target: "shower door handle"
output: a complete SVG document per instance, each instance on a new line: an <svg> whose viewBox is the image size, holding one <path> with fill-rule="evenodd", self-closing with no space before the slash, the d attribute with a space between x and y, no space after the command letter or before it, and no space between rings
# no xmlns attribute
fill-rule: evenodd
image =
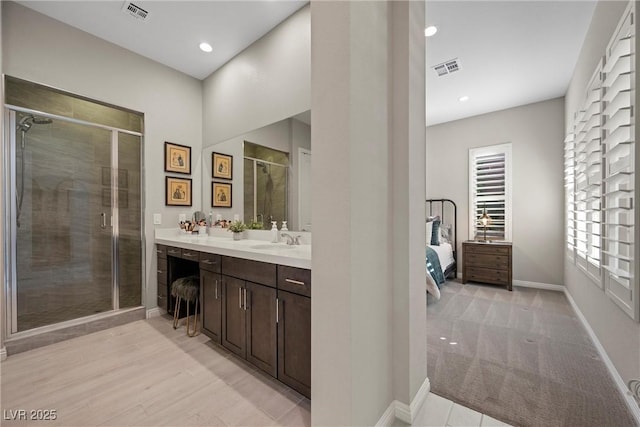
<svg viewBox="0 0 640 427"><path fill-rule="evenodd" d="M104 213L101 213L101 228L104 229L106 228L106 213L102 212Z"/></svg>

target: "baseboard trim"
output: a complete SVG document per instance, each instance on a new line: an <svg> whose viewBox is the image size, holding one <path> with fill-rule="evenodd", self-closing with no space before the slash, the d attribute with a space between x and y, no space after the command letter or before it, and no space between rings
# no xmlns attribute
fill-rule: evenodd
<svg viewBox="0 0 640 427"><path fill-rule="evenodd" d="M381 417L375 425L375 427L389 427L393 425L395 420L395 399L387 408Z"/></svg>
<svg viewBox="0 0 640 427"><path fill-rule="evenodd" d="M565 287L562 285L551 284L539 282L526 281L522 280L513 280L513 286L522 287L532 288L545 290L549 290L563 292L565 291Z"/></svg>
<svg viewBox="0 0 640 427"><path fill-rule="evenodd" d="M594 344L600 356L604 362L615 383L618 388L637 423L640 425L640 407L632 395L625 382L619 374L611 360L585 317L567 289L565 287L564 293L582 324L585 328L591 340Z"/></svg>
<svg viewBox="0 0 640 427"><path fill-rule="evenodd" d="M408 405L397 400L392 401L376 424L376 427L387 427L392 425L396 418L397 419L409 424L412 424L418 412L424 403L430 391L430 382L428 378L425 378L425 380L409 405Z"/></svg>
<svg viewBox="0 0 640 427"><path fill-rule="evenodd" d="M0 348L0 361L2 361L6 360L7 356L7 354L6 347L2 346L4 347Z"/></svg>
<svg viewBox="0 0 640 427"><path fill-rule="evenodd" d="M146 311L146 319L149 319L155 317L160 317L162 314L160 307L156 307Z"/></svg>

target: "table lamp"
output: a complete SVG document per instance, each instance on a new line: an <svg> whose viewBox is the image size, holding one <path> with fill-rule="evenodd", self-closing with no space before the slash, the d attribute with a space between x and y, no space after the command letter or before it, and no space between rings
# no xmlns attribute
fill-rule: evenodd
<svg viewBox="0 0 640 427"><path fill-rule="evenodd" d="M479 223L483 226L484 230L484 242L488 242L486 234L487 226L491 224L492 220L490 216L488 215L486 211L486 207L485 207L482 214L479 219Z"/></svg>

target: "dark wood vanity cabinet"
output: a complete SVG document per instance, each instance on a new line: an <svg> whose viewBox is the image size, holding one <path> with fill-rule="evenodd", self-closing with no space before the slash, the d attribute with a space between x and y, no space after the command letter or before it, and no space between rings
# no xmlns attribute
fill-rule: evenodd
<svg viewBox="0 0 640 427"><path fill-rule="evenodd" d="M276 265L249 260L229 257L222 257L223 304L222 319L222 345L239 356L244 358L257 367L275 377L277 373L277 343L276 312Z"/></svg>
<svg viewBox="0 0 640 427"><path fill-rule="evenodd" d="M167 251L167 247L163 245L157 245L156 252L157 250L157 303L159 307L166 309L167 307L167 282L168 274Z"/></svg>
<svg viewBox="0 0 640 427"><path fill-rule="evenodd" d="M278 281L277 285L278 289L278 379L310 399L311 376L311 270L278 265L277 270Z"/></svg>
<svg viewBox="0 0 640 427"><path fill-rule="evenodd" d="M202 316L202 332L211 338L215 343L221 343L222 321L222 302L223 298L222 283L222 278L220 274L220 256L215 254L201 253L200 258L200 296Z"/></svg>
<svg viewBox="0 0 640 427"><path fill-rule="evenodd" d="M158 263L158 305L173 314L168 282L184 275L200 274L201 331L215 342L304 395L310 398L311 380L311 270L243 259L161 245L157 245Z"/></svg>

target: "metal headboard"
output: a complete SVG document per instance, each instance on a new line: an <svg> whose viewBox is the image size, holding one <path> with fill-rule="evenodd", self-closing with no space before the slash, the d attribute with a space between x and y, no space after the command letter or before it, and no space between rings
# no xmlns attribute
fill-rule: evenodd
<svg viewBox="0 0 640 427"><path fill-rule="evenodd" d="M453 227L453 257L457 262L457 206L451 199L426 199L426 211L428 216L439 215L443 224L451 224ZM453 221L449 218L452 210Z"/></svg>

